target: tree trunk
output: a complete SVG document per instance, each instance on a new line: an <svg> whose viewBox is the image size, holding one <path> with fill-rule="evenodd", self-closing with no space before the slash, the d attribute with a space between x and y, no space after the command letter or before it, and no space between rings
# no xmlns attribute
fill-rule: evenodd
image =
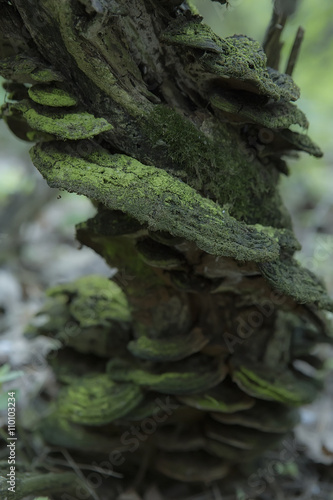
<svg viewBox="0 0 333 500"><path fill-rule="evenodd" d="M98 489L94 491L94 480L82 466L82 486L71 483L78 498L85 487L93 498L118 498L119 492L132 488L142 495L154 483L165 498L179 498L205 490L205 484L215 482L230 490L256 468L265 449L276 444L297 422L297 407L312 401L321 387L312 372L321 362L311 353L316 343L331 340L320 308L332 310L332 303L318 279L292 258L299 245L293 234L290 219L277 190L279 175L289 173L283 156L296 149L321 157L321 150L304 134L289 130L293 124L307 129L307 118L293 103L300 94L291 77L267 66L265 54L258 43L243 35L219 39L186 4L179 1L131 0L13 0L0 2L1 52L0 69L12 100L3 108L3 117L17 136L36 142L31 151L32 160L50 185L89 197L98 209L95 217L77 226L77 239L97 252L120 271L112 281L92 276L51 290L44 310L50 319L42 326L30 328L30 335L45 334L61 340L62 347L50 361L57 376L60 392L39 429L47 443L69 450L77 463L98 465ZM43 487L26 493L41 492L65 500L53 483L44 477ZM66 474L61 472L65 491L70 491ZM8 498L23 498L23 493Z"/></svg>

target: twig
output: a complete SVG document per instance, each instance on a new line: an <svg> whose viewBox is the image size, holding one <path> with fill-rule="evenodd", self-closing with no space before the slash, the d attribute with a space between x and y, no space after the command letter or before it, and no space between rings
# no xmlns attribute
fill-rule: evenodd
<svg viewBox="0 0 333 500"><path fill-rule="evenodd" d="M293 71L299 55L302 42L303 42L305 30L301 27L299 27L290 53L286 68L285 73L289 75L292 75Z"/></svg>
<svg viewBox="0 0 333 500"><path fill-rule="evenodd" d="M103 469L102 467L94 466L86 464L76 463L77 467L79 467L81 471L82 470L91 470L107 476L121 478L123 478L123 474L119 473L109 470ZM67 462L67 461L50 457L47 457L46 460L52 464L65 466L72 467L72 465Z"/></svg>
<svg viewBox="0 0 333 500"><path fill-rule="evenodd" d="M295 11L299 0L275 0L272 16L264 38L263 45L267 58L267 66L277 70L279 69L281 50L283 46L283 42L280 41L281 35L287 20ZM294 65L297 59L299 49L302 39L302 32L300 35L300 40L298 41L298 32L294 43L295 47L295 55L293 55L294 47L291 52L287 67L289 68L289 60L291 63L291 72L293 68L291 57L294 57Z"/></svg>
<svg viewBox="0 0 333 500"><path fill-rule="evenodd" d="M66 449L63 449L62 452L64 456L78 477L80 478L94 500L100 500L99 497L93 490L87 482L85 477L78 466L72 458Z"/></svg>
<svg viewBox="0 0 333 500"><path fill-rule="evenodd" d="M267 66L268 66L274 69L278 69L279 65L281 51L283 44L280 40L281 34L285 25L287 18L287 16L283 14L279 14L274 10L272 14L271 20L267 29L265 35L263 43L263 47L267 57Z"/></svg>

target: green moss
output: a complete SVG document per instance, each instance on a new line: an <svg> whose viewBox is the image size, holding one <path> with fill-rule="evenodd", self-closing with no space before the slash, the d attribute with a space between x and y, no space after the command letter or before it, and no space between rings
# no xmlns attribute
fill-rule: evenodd
<svg viewBox="0 0 333 500"><path fill-rule="evenodd" d="M128 302L125 294L117 284L104 277L95 275L87 275L71 283L59 285L48 290L48 296L72 295L71 303L68 307L71 314L82 327L101 326L109 326L112 321L121 322L131 322L131 316Z"/></svg>
<svg viewBox="0 0 333 500"><path fill-rule="evenodd" d="M109 208L123 211L134 217L142 223L146 223L149 229L167 231L174 235L196 242L199 247L211 254L230 256L240 260L272 260L279 252L279 245L261 231L259 232L253 227L240 222L229 215L227 211L212 201L203 197L192 188L160 169L142 164L135 159L122 155L110 155L107 151L99 150L98 154L100 165L79 157L75 150L75 144L67 145L65 154L62 143L53 142L34 146L31 152L32 160L52 187L58 187L82 194L99 201Z"/></svg>
<svg viewBox="0 0 333 500"><path fill-rule="evenodd" d="M228 84L232 87L234 81L238 80L236 88L240 88L265 95L276 100L282 99L295 100L299 98L299 90L289 75L280 75L277 79L276 74L268 72L266 55L258 42L244 35L236 35L223 39L214 34L210 28L203 24L201 18L194 18L189 21L184 19L174 21L163 34L162 38L166 43L181 45L194 53L196 63L193 63L194 74L199 83L219 78L230 80ZM198 48L205 53L199 58L201 67L198 73ZM186 69L191 75L191 62ZM238 87L241 80L242 86Z"/></svg>
<svg viewBox="0 0 333 500"><path fill-rule="evenodd" d="M56 14L58 18L58 23L63 41L69 54L73 57L79 69L104 93L125 109L132 115L140 115L145 105L145 100L141 100L141 109L138 103L123 86L119 84L118 77L120 73L132 72L134 66L137 71L137 66L133 63L133 59L129 58L127 50L123 50L122 57L118 67L113 70L113 64L117 59L117 50L113 55L113 42L116 46L119 40L112 40L114 35L112 30L103 31L103 44L100 43L100 33L102 28L102 24L100 30L93 35L89 36L88 29L85 33L86 44L82 44L82 36L75 27L77 23L77 18L70 2L65 2L60 4L56 1L51 1L51 8ZM104 53L102 58L103 49L109 45L110 49ZM126 63L124 58L128 59L128 64L124 67ZM112 55L112 62L107 59ZM134 95L138 96L139 92Z"/></svg>
<svg viewBox="0 0 333 500"><path fill-rule="evenodd" d="M7 79L12 79L16 81L20 81L20 77L24 75L29 75L37 67L37 63L34 59L30 58L23 57L22 55L17 55L1 59L0 64L0 71L2 76Z"/></svg>
<svg viewBox="0 0 333 500"><path fill-rule="evenodd" d="M281 373L272 371L268 368L259 368L256 366L241 366L233 371L232 378L245 392L260 399L275 401L283 403L292 406L298 406L312 402L317 395L320 386L315 380L300 374L294 373L286 369Z"/></svg>
<svg viewBox="0 0 333 500"><path fill-rule="evenodd" d="M287 128L294 124L297 124L304 128L308 128L308 122L303 112L294 105L285 101L273 102L265 104L252 103L248 94L245 98L241 98L235 94L231 95L214 94L210 97L210 101L213 106L227 113L227 115L236 120L245 123L257 123L263 126L271 129L280 128Z"/></svg>
<svg viewBox="0 0 333 500"><path fill-rule="evenodd" d="M307 152L307 153L319 158L323 156L323 153L319 147L312 141L308 135L302 134L286 129L279 132L279 138L285 141L287 145L286 149L293 149Z"/></svg>
<svg viewBox="0 0 333 500"><path fill-rule="evenodd" d="M253 156L253 148L239 142L238 131L224 124L218 124L214 122L204 123L205 132L198 129L191 121L164 105L156 105L149 115L144 129L154 147L158 149L176 165L172 173L181 176L183 180L199 191L203 191L206 196L217 200L220 205L228 205L230 213L236 218L251 223L259 222L267 226L290 227L290 221L283 209L283 205L277 190L277 185L279 174L274 166L264 165ZM241 145L235 149L235 144ZM180 173L177 169L183 169Z"/></svg>
<svg viewBox="0 0 333 500"><path fill-rule="evenodd" d="M135 366L131 363L116 358L111 360L107 366L107 371L111 379L120 382L132 382L141 387L167 394L176 395L198 394L215 386L225 378L226 374L226 369L216 359L197 354L184 361L172 363L172 371L157 374Z"/></svg>
<svg viewBox="0 0 333 500"><path fill-rule="evenodd" d="M86 425L97 426L109 423L117 419L122 417L135 408L143 399L143 394L137 385L131 384L120 384L113 382L110 376L105 374L87 376L65 388L58 399L57 406L57 414L62 417L67 419L71 422Z"/></svg>
<svg viewBox="0 0 333 500"><path fill-rule="evenodd" d="M26 100L11 107L16 111L20 111L30 127L35 130L51 134L59 138L74 140L88 138L110 130L114 127L103 118L97 118L93 115L87 112L73 113L58 112L41 109Z"/></svg>
<svg viewBox="0 0 333 500"><path fill-rule="evenodd" d="M199 17L193 18L189 21L184 21L183 19L177 20L169 26L162 36L162 40L171 44L182 45L186 47L190 47L195 49L199 49L219 53L223 52L220 43L221 39L206 25L201 23L202 19Z"/></svg>
<svg viewBox="0 0 333 500"><path fill-rule="evenodd" d="M317 307L333 311L333 302L328 295L323 285L315 275L308 270L302 267L293 259L281 261L280 260L258 265L261 272L265 278L274 289L281 293L292 297L299 303L315 303Z"/></svg>
<svg viewBox="0 0 333 500"><path fill-rule="evenodd" d="M48 298L40 314L45 320L29 327L25 334L30 338L39 335L45 335L55 340L56 347L71 347L81 353L92 353L103 358L112 356L117 352L125 351L132 325L132 317L130 307L125 294L116 283L104 277L94 276L87 276L68 284L63 284L52 288L47 291ZM56 366L53 362L53 367L63 375L67 372L73 377L73 353L69 359L69 370L66 369L66 363L58 351ZM97 363L94 369L98 370Z"/></svg>
<svg viewBox="0 0 333 500"><path fill-rule="evenodd" d="M281 248L282 249L289 253L293 253L301 249L301 245L300 244L291 230L287 229L277 229L272 227L266 226L259 224L255 224L254 227L260 232L267 235L275 241L278 242Z"/></svg>
<svg viewBox="0 0 333 500"><path fill-rule="evenodd" d="M39 85L35 85L28 89L29 97L34 101L39 104L52 107L66 107L75 106L78 102L77 98L76 98L65 90L61 88L52 86Z"/></svg>
<svg viewBox="0 0 333 500"><path fill-rule="evenodd" d="M46 69L37 69L31 72L30 75L31 79L35 82L47 83L54 82L59 82L63 81L63 78L61 74L49 68L44 68Z"/></svg>
<svg viewBox="0 0 333 500"><path fill-rule="evenodd" d="M186 336L179 336L168 339L154 339L143 335L136 340L129 342L127 348L136 357L143 359L155 361L176 361L186 358L194 353L199 352L209 341L209 339L203 336L200 329L194 329Z"/></svg>
<svg viewBox="0 0 333 500"><path fill-rule="evenodd" d="M25 55L19 54L19 55L8 57L0 61L0 73L4 78L14 80L15 82L28 83L62 81L63 79L60 73L57 72L48 67L44 66L38 59Z"/></svg>
<svg viewBox="0 0 333 500"><path fill-rule="evenodd" d="M150 114L144 128L150 139L153 147L163 146L167 146L170 157L172 161L179 165L180 168L186 168L194 162L201 162L201 164L214 165L216 158L216 148L212 140L203 133L200 133L194 124L173 110L163 105L156 105ZM202 187L202 181L197 183Z"/></svg>

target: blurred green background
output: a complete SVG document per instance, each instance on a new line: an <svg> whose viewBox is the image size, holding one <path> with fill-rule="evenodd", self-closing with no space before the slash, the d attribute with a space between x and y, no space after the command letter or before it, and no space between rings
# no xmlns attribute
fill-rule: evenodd
<svg viewBox="0 0 333 500"><path fill-rule="evenodd" d="M283 34L284 45L281 69L284 69L299 24L305 29L305 37L293 77L301 89L301 98L298 102L299 107L305 112L310 123L309 132L312 138L324 150L324 158L318 160L301 153L298 159L289 159L291 176L281 178L281 191L286 204L293 215L295 233L304 247L297 258L320 276L324 277L331 293L333 293L333 239L332 235L333 217L332 192L333 184L333 146L332 133L333 99L332 95L333 65L333 0L299 0L298 11L289 19ZM235 34L245 34L262 42L271 14L272 8L272 0L230 0L228 8L210 0L195 0L195 4L206 23L210 25L218 35L224 37ZM0 210L11 194L20 191L33 194L37 183L43 183L36 170L29 166L28 153L29 145L15 138L6 128L5 124L0 121ZM84 218L91 213L89 202L80 197L63 193L62 204L71 199L71 211L65 210L64 219L59 224L73 227L73 223ZM1 88L0 101L5 101L5 92Z"/></svg>

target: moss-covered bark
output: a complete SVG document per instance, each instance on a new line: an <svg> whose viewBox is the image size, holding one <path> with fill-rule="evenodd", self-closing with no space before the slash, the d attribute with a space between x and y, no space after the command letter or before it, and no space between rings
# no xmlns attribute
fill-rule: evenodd
<svg viewBox="0 0 333 500"><path fill-rule="evenodd" d="M35 141L30 157L50 185L88 196L97 206L97 216L77 226L77 239L103 256L109 264L128 271L132 278L123 288L102 278L91 277L51 290L44 310L48 318L46 324L29 328L29 335L46 334L56 338L62 346L51 363L58 380L59 395L38 428L46 442L72 450L79 463L110 457L114 453L128 453L116 464L125 477L107 482L108 493L127 488L143 460L145 475L137 489L143 492L151 479L167 490L165 479L196 483L187 493L204 489L203 483L227 478L238 481L243 461L253 465L265 448L276 443L298 421L294 408L311 401L321 387L316 379L297 370L296 360L318 367L321 362L311 354L315 344L332 341L320 309L333 309L332 303L319 279L295 262L293 255L299 247L278 191L279 175L289 173L283 156L294 150L302 150L319 157L322 153L306 134L307 118L293 103L300 93L291 77L267 66L267 59L259 43L243 35L219 39L185 3L144 0L123 1L55 0L15 0L0 3L1 52L0 71L7 78L11 101L3 107L3 117L17 136ZM149 421L155 425L153 433L148 430L137 446L129 440L135 421L142 426ZM295 124L304 130L300 134L289 129ZM169 398L167 407L160 397Z"/></svg>

